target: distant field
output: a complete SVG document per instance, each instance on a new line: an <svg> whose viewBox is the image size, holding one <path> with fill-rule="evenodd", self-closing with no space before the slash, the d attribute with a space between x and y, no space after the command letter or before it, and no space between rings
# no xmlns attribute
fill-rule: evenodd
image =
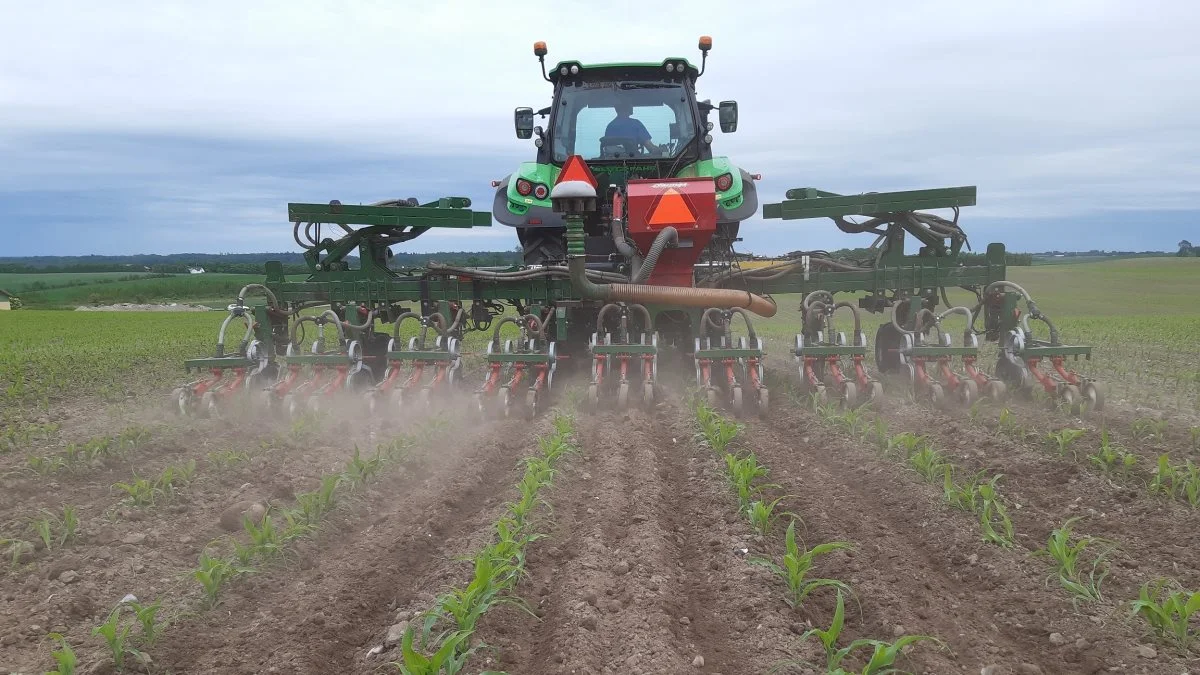
<svg viewBox="0 0 1200 675"><path fill-rule="evenodd" d="M10 273L0 273L0 288L16 294L21 294L28 291L107 282L134 277L143 277L153 275L149 272L132 272L62 273L26 274Z"/></svg>
<svg viewBox="0 0 1200 675"><path fill-rule="evenodd" d="M192 303L217 302L226 305L244 284L261 281L264 276L257 274L231 274L209 273L198 275L181 275L124 280L105 279L102 272L93 284L75 285L25 292L17 288L0 287L20 295L23 302L30 308L69 308L91 304L185 302ZM4 275L0 277L23 277L86 278L93 275L48 274L44 275ZM114 274L117 279L126 275Z"/></svg>

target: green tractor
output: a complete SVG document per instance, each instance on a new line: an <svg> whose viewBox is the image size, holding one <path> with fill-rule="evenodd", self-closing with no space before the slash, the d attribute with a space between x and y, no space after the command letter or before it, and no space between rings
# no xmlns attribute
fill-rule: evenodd
<svg viewBox="0 0 1200 675"><path fill-rule="evenodd" d="M565 219L553 210L550 192L569 156L581 156L599 181L600 209L590 214L585 225L587 255L592 266L603 267L606 259L614 266L627 251L623 235L611 227L612 194L630 179L711 178L715 184L717 200L717 230L699 260L720 261L730 258L740 222L756 214L759 206L754 182L757 178L723 156L713 154L710 114L716 111L721 132L734 133L738 125L737 101L722 101L718 106L696 96L696 80L704 73L707 54L712 45L711 37L700 37L701 67L675 56L656 63L613 63L586 65L576 61L561 61L547 73L545 68L546 44L540 41L533 46L545 79L553 85L552 104L535 112L531 107L518 107L513 114L517 138L534 140L538 155L504 179L492 182L496 189L492 212L496 221L516 228L526 265L558 264L566 260ZM535 126L535 116L546 120L546 126Z"/></svg>

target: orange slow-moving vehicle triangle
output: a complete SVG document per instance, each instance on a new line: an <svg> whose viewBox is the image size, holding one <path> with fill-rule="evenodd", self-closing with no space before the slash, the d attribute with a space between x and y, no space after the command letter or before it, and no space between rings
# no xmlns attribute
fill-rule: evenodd
<svg viewBox="0 0 1200 675"><path fill-rule="evenodd" d="M696 216L691 206L682 194L673 188L667 188L661 195L653 207L650 216L647 221L649 225L689 225L696 223Z"/></svg>
<svg viewBox="0 0 1200 675"><path fill-rule="evenodd" d="M597 182L593 173L581 157L577 155L572 155L566 160L555 184L570 181L580 181L585 182L595 187Z"/></svg>

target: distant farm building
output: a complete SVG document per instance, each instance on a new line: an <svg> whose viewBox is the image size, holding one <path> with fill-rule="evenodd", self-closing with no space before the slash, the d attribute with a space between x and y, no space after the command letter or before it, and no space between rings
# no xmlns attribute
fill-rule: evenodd
<svg viewBox="0 0 1200 675"><path fill-rule="evenodd" d="M190 267L188 269L190 274L201 274L205 273L205 269L202 267L198 267L194 268Z"/></svg>

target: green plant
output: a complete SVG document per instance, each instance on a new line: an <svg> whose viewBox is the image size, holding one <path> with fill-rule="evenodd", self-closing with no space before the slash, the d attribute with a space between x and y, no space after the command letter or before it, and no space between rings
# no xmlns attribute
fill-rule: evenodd
<svg viewBox="0 0 1200 675"><path fill-rule="evenodd" d="M1109 432L1105 429L1101 433L1101 442L1100 447L1096 453L1089 456L1089 460L1103 471L1112 473L1119 470L1121 474L1127 476L1136 464L1138 459L1136 454L1128 452L1111 439Z"/></svg>
<svg viewBox="0 0 1200 675"><path fill-rule="evenodd" d="M1024 437L1025 431L1009 408L1003 408L999 414L997 426L997 434L1018 438Z"/></svg>
<svg viewBox="0 0 1200 675"><path fill-rule="evenodd" d="M456 631L445 633L437 639L426 640L427 648L436 647L428 658L413 647L415 629L411 625L405 632L401 646L401 661L391 663L404 675L438 675L443 673L451 675L461 672L466 661L476 648L465 648L472 634L466 631Z"/></svg>
<svg viewBox="0 0 1200 675"><path fill-rule="evenodd" d="M1072 459L1077 461L1078 457L1076 452L1072 447L1076 441L1087 432L1082 429L1065 428L1057 431L1046 433L1046 439L1057 452L1061 456L1065 457L1069 451Z"/></svg>
<svg viewBox="0 0 1200 675"><path fill-rule="evenodd" d="M1190 626L1190 617L1200 609L1200 592L1187 592L1166 578L1144 584L1140 589L1139 598L1131 603L1132 614L1143 617L1157 638L1173 640L1182 653L1187 651L1189 642L1196 633Z"/></svg>
<svg viewBox="0 0 1200 675"><path fill-rule="evenodd" d="M156 484L145 478L139 478L135 476L131 483L115 483L113 487L126 493L125 502L133 506L145 506L154 504L161 492L160 488Z"/></svg>
<svg viewBox="0 0 1200 675"><path fill-rule="evenodd" d="M811 592L819 588L828 587L849 591L848 586L839 580L807 577L817 557L838 550L848 550L852 548L848 542L831 542L820 544L808 550L803 550L797 545L795 533L795 521L791 521L785 535L785 552L781 565L764 558L751 558L749 562L766 568L784 581L788 589L787 603L794 608L798 607Z"/></svg>
<svg viewBox="0 0 1200 675"><path fill-rule="evenodd" d="M58 521L59 529L58 542L58 546L62 547L76 538L79 524L78 516L75 507L65 504L62 508L62 514Z"/></svg>
<svg viewBox="0 0 1200 675"><path fill-rule="evenodd" d="M1135 437L1144 440L1154 440L1161 441L1164 437L1169 424L1167 420L1163 419L1147 418L1137 418L1131 424L1131 429Z"/></svg>
<svg viewBox="0 0 1200 675"><path fill-rule="evenodd" d="M115 667L121 671L124 667L124 660L127 655L137 655L141 653L127 642L133 629L132 625L122 626L120 619L121 605L111 611L106 621L93 629L92 635L102 637L110 651Z"/></svg>
<svg viewBox="0 0 1200 675"><path fill-rule="evenodd" d="M75 675L76 669L78 663L77 658L72 648L61 633L50 633L48 637L55 642L55 648L51 651L51 655L57 666L56 670L47 672L46 675Z"/></svg>
<svg viewBox="0 0 1200 675"><path fill-rule="evenodd" d="M890 446L890 437L886 421L880 418L876 418L864 429L863 436L863 440L871 442L876 448L886 454Z"/></svg>
<svg viewBox="0 0 1200 675"><path fill-rule="evenodd" d="M236 574L232 565L226 560L209 556L207 550L200 552L199 567L193 571L193 576L202 586L205 597L205 606L211 609L217 605L219 592L222 586Z"/></svg>
<svg viewBox="0 0 1200 675"><path fill-rule="evenodd" d="M153 603L144 605L135 601L129 604L141 629L140 639L144 646L153 646L164 627L157 623L157 615L161 608L161 600L157 600Z"/></svg>
<svg viewBox="0 0 1200 675"><path fill-rule="evenodd" d="M979 484L978 489L980 501L977 513L979 517L984 540L1007 548L1013 545L1014 536L1013 527L1005 506L1000 500L997 485L1002 475L998 474L986 482ZM995 528L1000 527L999 531Z"/></svg>
<svg viewBox="0 0 1200 675"><path fill-rule="evenodd" d="M1191 448L1193 452L1200 451L1200 426L1189 427L1189 433Z"/></svg>
<svg viewBox="0 0 1200 675"><path fill-rule="evenodd" d="M829 675L884 675L898 672L894 666L897 659L908 646L923 641L932 641L943 647L941 641L931 636L909 635L900 636L894 643L871 639L856 639L845 647L838 648L837 643L844 626L844 597L839 589L837 596L834 615L829 629L813 628L801 635L802 640L817 638L826 655L825 672ZM861 670L846 670L843 664L853 653L870 648L871 652ZM774 667L771 672L778 672L781 667L812 665L801 661L784 661Z"/></svg>
<svg viewBox="0 0 1200 675"><path fill-rule="evenodd" d="M701 443L707 445L715 452L719 454L724 453L729 444L743 429L742 425L732 422L722 417L706 404L698 403L696 407L696 417L701 430L699 437Z"/></svg>
<svg viewBox="0 0 1200 675"><path fill-rule="evenodd" d="M727 478L738 497L740 509L746 509L761 489L768 487L777 487L773 485L754 485L757 479L764 478L769 474L769 470L766 466L759 464L755 453L748 453L742 457L727 452L724 456L727 472Z"/></svg>
<svg viewBox="0 0 1200 675"><path fill-rule="evenodd" d="M364 460L360 454L359 448L355 446L353 456L348 462L343 474L345 481L349 484L351 491L356 491L363 486L379 472L382 467L383 461L382 455L378 450L374 458Z"/></svg>
<svg viewBox="0 0 1200 675"><path fill-rule="evenodd" d="M929 440L926 436L915 434L911 432L902 432L891 437L890 442L889 452L884 453L890 455L892 451L899 451L905 459L910 457L914 454L929 446Z"/></svg>
<svg viewBox="0 0 1200 675"><path fill-rule="evenodd" d="M250 460L250 455L245 452L228 449L221 451L216 451L208 453L207 458L210 464L219 469L223 469L232 467Z"/></svg>
<svg viewBox="0 0 1200 675"><path fill-rule="evenodd" d="M949 466L940 452L929 445L926 445L919 450L911 454L908 460L911 467L927 482L933 482L944 473L945 468Z"/></svg>
<svg viewBox="0 0 1200 675"><path fill-rule="evenodd" d="M263 516L260 522L256 525L250 517L243 518L243 526L250 538L254 553L259 558L265 560L273 558L283 550L283 545L278 530L275 528L272 517L268 514Z"/></svg>
<svg viewBox="0 0 1200 675"><path fill-rule="evenodd" d="M979 471L961 484L954 480L954 469L952 465L946 464L943 468L943 479L944 497L947 503L953 507L973 513L977 512L979 508L979 487L987 470Z"/></svg>
<svg viewBox="0 0 1200 675"><path fill-rule="evenodd" d="M1047 542L1046 548L1036 551L1035 555L1049 556L1057 565L1056 572L1061 586L1073 595L1076 600L1097 601L1102 600L1101 585L1109 573L1107 558L1115 547L1110 541L1095 537L1087 536L1078 537L1073 539L1072 526L1080 517L1069 518L1062 526L1053 530ZM1089 547L1097 552L1090 559L1090 568L1085 574L1080 568L1085 552Z"/></svg>
<svg viewBox="0 0 1200 675"><path fill-rule="evenodd" d="M781 516L789 516L793 521L798 520L799 516L791 512L775 512L778 505L785 497L781 496L772 500L759 499L752 502L746 506L744 510L750 523L761 536L768 536L776 520Z"/></svg>

